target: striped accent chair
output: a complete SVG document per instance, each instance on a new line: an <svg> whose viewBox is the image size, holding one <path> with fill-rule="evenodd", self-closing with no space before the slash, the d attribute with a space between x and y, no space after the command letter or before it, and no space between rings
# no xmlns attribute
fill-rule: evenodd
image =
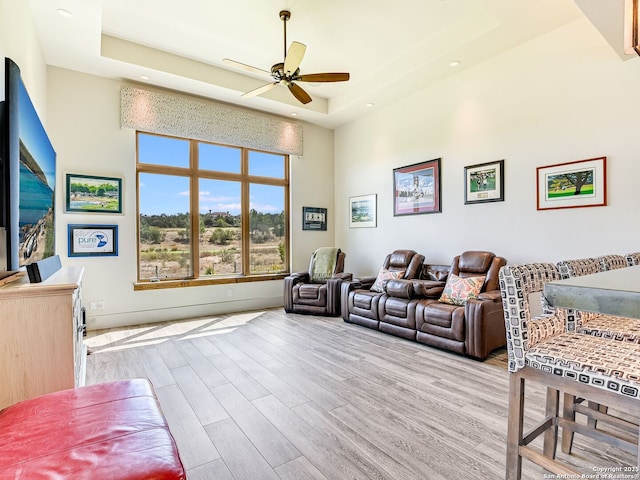
<svg viewBox="0 0 640 480"><path fill-rule="evenodd" d="M549 263L535 263L524 265L507 265L501 268L499 276L507 336L509 387L506 480L521 480L522 459L526 458L557 475L574 475L578 478L585 473L559 461L555 457L558 427L577 431L592 438L618 446L638 455L637 438L614 438L608 434L559 415L559 392L609 406L621 413L638 413L640 409L640 344L565 331L566 311L559 308L532 318L529 300L531 294L543 291L546 282L561 279L557 266ZM547 400L543 419L528 431L524 432L525 396L525 381L530 381L547 386ZM544 434L543 446L541 450L530 445L532 441ZM527 417L533 413L527 410Z"/></svg>

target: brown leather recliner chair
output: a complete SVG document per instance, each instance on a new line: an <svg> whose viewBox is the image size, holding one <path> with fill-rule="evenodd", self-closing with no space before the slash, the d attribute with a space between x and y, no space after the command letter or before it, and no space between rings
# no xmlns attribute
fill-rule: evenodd
<svg viewBox="0 0 640 480"><path fill-rule="evenodd" d="M421 299L416 306L416 340L421 343L449 350L479 359L485 359L491 351L506 344L506 335L501 295L498 276L500 269L507 261L491 252L477 251L468 251L454 258L449 275L453 274L463 278L474 276L486 276L477 299L467 300L465 305L459 306L441 302L437 299Z"/></svg>
<svg viewBox="0 0 640 480"><path fill-rule="evenodd" d="M376 281L377 276L358 278L351 282L342 283L342 317L347 322L354 323L378 330L379 323L378 303L385 291L371 291L372 287ZM389 272L404 272L401 278L410 280L419 276L422 270L424 256L412 250L397 250L387 255L381 267Z"/></svg>
<svg viewBox="0 0 640 480"><path fill-rule="evenodd" d="M334 269L328 278L314 278L317 257L322 249L318 249L312 255L308 272L300 272L294 273L284 278L284 308L287 313L293 313L332 316L339 316L341 304L340 299L342 282L352 280L352 273L344 273L345 253L337 249Z"/></svg>

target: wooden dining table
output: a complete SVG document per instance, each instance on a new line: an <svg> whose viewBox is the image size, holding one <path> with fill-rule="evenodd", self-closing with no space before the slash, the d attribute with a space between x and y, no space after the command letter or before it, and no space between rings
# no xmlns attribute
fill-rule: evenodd
<svg viewBox="0 0 640 480"><path fill-rule="evenodd" d="M546 283L544 289L544 295L552 306L640 319L640 265L555 281Z"/></svg>

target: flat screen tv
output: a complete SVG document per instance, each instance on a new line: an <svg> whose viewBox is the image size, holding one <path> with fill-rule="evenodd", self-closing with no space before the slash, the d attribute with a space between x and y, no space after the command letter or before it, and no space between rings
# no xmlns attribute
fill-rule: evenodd
<svg viewBox="0 0 640 480"><path fill-rule="evenodd" d="M56 153L40 120L22 80L18 66L8 57L5 61L5 98L2 115L2 193L0 203L3 225L6 231L6 270L16 270L25 265L55 255L55 179Z"/></svg>

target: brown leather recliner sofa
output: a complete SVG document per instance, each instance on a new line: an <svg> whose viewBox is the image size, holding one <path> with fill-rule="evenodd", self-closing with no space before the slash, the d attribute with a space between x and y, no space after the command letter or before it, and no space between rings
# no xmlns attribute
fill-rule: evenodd
<svg viewBox="0 0 640 480"><path fill-rule="evenodd" d="M378 305L380 298L384 295L384 291L373 290L377 277L371 276L360 278L351 282L343 282L341 296L341 312L344 320L371 328L378 329L379 323ZM400 273L402 279L410 280L420 275L423 266L424 256L412 250L397 250L387 255L381 268L387 271Z"/></svg>
<svg viewBox="0 0 640 480"><path fill-rule="evenodd" d="M506 345L506 335L498 277L499 270L507 261L491 252L479 251L468 251L454 258L446 278L442 276L434 276L433 271L442 273L442 266L424 264L415 279L391 279L384 285L384 291L372 306L377 310L376 314L363 312L365 305L357 300L364 295L367 285L356 280L342 284L342 315L345 322L355 323L418 342L478 359L485 359L493 350ZM439 301L449 276L453 278L485 277L477 298L468 299L462 306ZM363 317L369 318L366 322L361 321Z"/></svg>

